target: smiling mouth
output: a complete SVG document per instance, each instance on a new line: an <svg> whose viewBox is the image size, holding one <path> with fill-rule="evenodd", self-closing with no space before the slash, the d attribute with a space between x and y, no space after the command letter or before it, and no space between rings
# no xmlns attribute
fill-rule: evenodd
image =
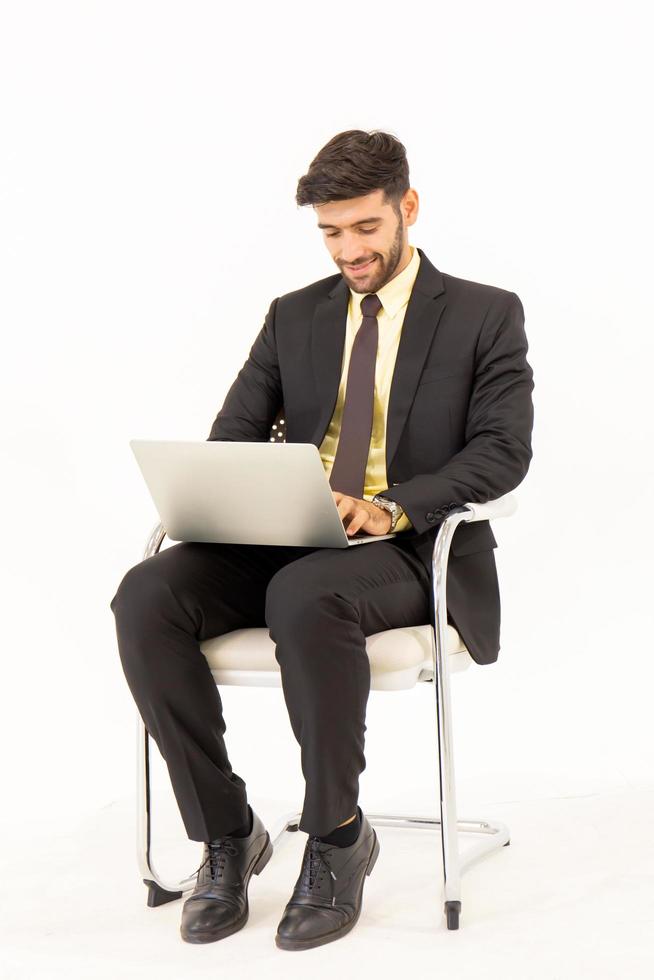
<svg viewBox="0 0 654 980"><path fill-rule="evenodd" d="M373 258L368 262L364 264L356 266L348 266L348 271L356 275L361 274L366 271L373 265L377 258Z"/></svg>

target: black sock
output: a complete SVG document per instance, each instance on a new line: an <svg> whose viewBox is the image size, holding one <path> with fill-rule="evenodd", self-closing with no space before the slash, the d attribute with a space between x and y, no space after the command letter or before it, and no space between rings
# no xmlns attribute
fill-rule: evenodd
<svg viewBox="0 0 654 980"><path fill-rule="evenodd" d="M252 831L253 821L252 809L248 803L248 822L238 827L227 835L226 836L243 838L249 836Z"/></svg>
<svg viewBox="0 0 654 980"><path fill-rule="evenodd" d="M357 839L360 833L362 813L361 808L357 805L357 811L356 818L345 825L337 827L327 835L318 837L321 842L332 844L341 847L347 847L352 845Z"/></svg>

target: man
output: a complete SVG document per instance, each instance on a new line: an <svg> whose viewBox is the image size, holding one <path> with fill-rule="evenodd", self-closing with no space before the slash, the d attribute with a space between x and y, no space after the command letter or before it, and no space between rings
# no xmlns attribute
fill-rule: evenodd
<svg viewBox="0 0 654 980"><path fill-rule="evenodd" d="M220 698L199 642L246 626L269 626L292 728L299 745L306 788L300 828L308 834L299 876L277 929L276 943L282 949L305 949L338 939L352 929L360 915L365 875L371 873L379 851L378 837L358 804L359 775L365 767L364 732L371 673L364 638L383 629L430 623L431 557L438 525L450 510L468 501L483 502L509 492L523 480L531 461L532 388L522 305L516 293L443 274L407 238L418 213L418 194L410 187L405 148L390 134L356 130L339 133L318 153L297 188L297 204L313 206L326 245L340 272L273 300L259 333L212 426L209 440L268 441L274 420L283 408L287 442L312 442L319 449L347 534L399 532L394 538L346 549L180 543L146 559L126 573L112 602L123 669L145 723L164 756L189 838L205 842L196 888L183 906L181 935L188 942L210 942L232 934L248 921L248 879L262 870L273 852L269 834L247 801L244 780L231 770L223 737L225 726ZM487 521L459 525L452 542L447 582L448 614L477 663L491 663L498 657L500 612L493 534Z"/></svg>

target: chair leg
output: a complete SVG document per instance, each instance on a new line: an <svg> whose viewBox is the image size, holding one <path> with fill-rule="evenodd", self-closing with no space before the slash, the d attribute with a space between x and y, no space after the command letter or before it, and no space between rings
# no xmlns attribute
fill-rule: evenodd
<svg viewBox="0 0 654 980"><path fill-rule="evenodd" d="M137 711L137 859L141 875L148 888L147 906L156 907L181 898L184 890L189 888L195 880L195 875L173 884L167 883L157 874L153 864L151 850L151 802L150 779L150 737L139 713Z"/></svg>
<svg viewBox="0 0 654 980"><path fill-rule="evenodd" d="M509 843L509 831L503 824L482 822L462 822L457 819L451 712L450 674L446 648L447 614L446 589L447 555L455 526L441 529L437 537L432 565L432 599L431 609L434 631L434 684L436 705L439 770L440 815L444 884L444 910L448 930L458 929L461 909L461 874L471 863L498 847ZM469 850L462 860L459 850L458 835L460 829L492 835Z"/></svg>
<svg viewBox="0 0 654 980"><path fill-rule="evenodd" d="M438 621L435 633L436 649L436 669L434 673L438 746L441 838L444 882L444 909L448 929L458 929L461 903L460 861L452 737L450 681L447 659L443 654L445 640L440 634L440 625Z"/></svg>

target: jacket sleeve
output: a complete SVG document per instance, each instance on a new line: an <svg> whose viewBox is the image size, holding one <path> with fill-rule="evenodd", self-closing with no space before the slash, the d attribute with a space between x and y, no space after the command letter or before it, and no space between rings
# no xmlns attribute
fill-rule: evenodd
<svg viewBox="0 0 654 980"><path fill-rule="evenodd" d="M269 441L271 427L282 405L283 398L275 335L275 315L278 298L274 298L270 306L263 325L250 350L248 357L226 395L224 402L213 423L207 441Z"/></svg>
<svg viewBox="0 0 654 980"><path fill-rule="evenodd" d="M531 436L533 425L533 371L526 357L528 346L525 330L523 305L515 293L503 293L501 302L493 302L484 319L477 344L475 374L467 412L464 447L437 471L415 476L384 491L380 495L398 502L404 508L417 533L423 533L444 518L450 510L468 502L486 502L509 492L519 485L527 473L532 455Z"/></svg>

